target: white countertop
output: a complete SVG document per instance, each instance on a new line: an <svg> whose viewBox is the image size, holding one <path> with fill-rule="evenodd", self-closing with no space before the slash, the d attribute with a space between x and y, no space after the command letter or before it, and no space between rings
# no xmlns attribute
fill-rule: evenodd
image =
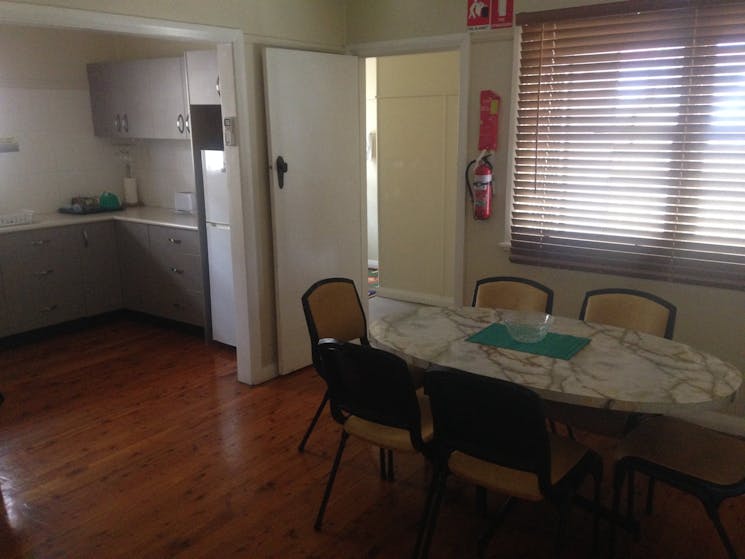
<svg viewBox="0 0 745 559"><path fill-rule="evenodd" d="M56 213L40 214L34 213L32 224L17 225L5 227L0 227L0 234L21 231L44 228L88 223L112 220L126 221L195 230L198 228L196 214L181 213L169 208L149 207L144 206L125 209L121 211L105 212L89 214L68 214Z"/></svg>

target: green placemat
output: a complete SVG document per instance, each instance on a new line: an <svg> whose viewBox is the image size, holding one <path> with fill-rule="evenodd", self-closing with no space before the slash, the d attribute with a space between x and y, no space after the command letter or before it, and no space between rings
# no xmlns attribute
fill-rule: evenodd
<svg viewBox="0 0 745 559"><path fill-rule="evenodd" d="M590 342L590 338L585 338L549 332L542 341L535 343L521 343L512 339L505 325L498 323L494 323L477 333L469 337L466 341L487 345L556 358L566 360L570 359Z"/></svg>

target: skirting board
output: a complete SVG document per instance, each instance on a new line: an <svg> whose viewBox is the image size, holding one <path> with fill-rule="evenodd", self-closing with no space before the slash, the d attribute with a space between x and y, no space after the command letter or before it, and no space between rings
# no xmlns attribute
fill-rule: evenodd
<svg viewBox="0 0 745 559"><path fill-rule="evenodd" d="M378 296L398 300L422 304L442 307L453 306L454 302L453 298L407 291L380 287L376 290Z"/></svg>

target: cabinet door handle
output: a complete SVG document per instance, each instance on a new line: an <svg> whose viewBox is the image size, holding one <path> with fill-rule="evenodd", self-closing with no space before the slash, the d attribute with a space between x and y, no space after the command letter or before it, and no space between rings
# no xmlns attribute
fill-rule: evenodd
<svg viewBox="0 0 745 559"><path fill-rule="evenodd" d="M191 130L190 129L190 115L187 115L185 121L185 129L187 134L190 134Z"/></svg>
<svg viewBox="0 0 745 559"><path fill-rule="evenodd" d="M52 274L55 271L52 269L47 269L35 273L34 275L37 277L44 277Z"/></svg>
<svg viewBox="0 0 745 559"><path fill-rule="evenodd" d="M124 133L128 133L128 117L126 113L125 112L122 116L122 121L121 119L122 126L122 130Z"/></svg>
<svg viewBox="0 0 745 559"><path fill-rule="evenodd" d="M179 274L183 274L184 272L184 270L173 267L171 267L170 270L171 272Z"/></svg>
<svg viewBox="0 0 745 559"><path fill-rule="evenodd" d="M169 236L168 241L172 244L181 244L181 241L182 240L170 237Z"/></svg>
<svg viewBox="0 0 745 559"><path fill-rule="evenodd" d="M121 122L120 115L116 114L114 118L113 124L115 132L121 132Z"/></svg>
<svg viewBox="0 0 745 559"><path fill-rule="evenodd" d="M177 118L177 128L179 133L183 133L185 128L185 122L184 118L182 114L179 114Z"/></svg>
<svg viewBox="0 0 745 559"><path fill-rule="evenodd" d="M31 241L31 245L34 246L43 246L51 243L51 240L47 239L43 239L41 240L35 240Z"/></svg>
<svg viewBox="0 0 745 559"><path fill-rule="evenodd" d="M216 81L216 90L219 98L221 96L220 81L219 75L218 74Z"/></svg>
<svg viewBox="0 0 745 559"><path fill-rule="evenodd" d="M58 307L58 305L54 304L49 306L41 308L41 312L48 313L53 311L57 309Z"/></svg>
<svg viewBox="0 0 745 559"><path fill-rule="evenodd" d="M184 308L184 305L183 305L179 303L174 303L171 305L175 308L180 310Z"/></svg>
<svg viewBox="0 0 745 559"><path fill-rule="evenodd" d="M89 239L88 235L87 230L88 229L84 228L82 230L83 243L85 248L89 248Z"/></svg>

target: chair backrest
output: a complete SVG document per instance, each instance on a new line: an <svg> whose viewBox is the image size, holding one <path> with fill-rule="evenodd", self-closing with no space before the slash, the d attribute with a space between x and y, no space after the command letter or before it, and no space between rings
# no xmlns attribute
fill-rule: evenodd
<svg viewBox="0 0 745 559"><path fill-rule="evenodd" d="M588 291L585 296L580 312L579 319L594 322L640 331L672 340L676 319L676 307L668 301L649 293L637 290L617 288Z"/></svg>
<svg viewBox="0 0 745 559"><path fill-rule="evenodd" d="M446 456L455 451L460 451L480 459L506 467L537 474L540 489L545 495L550 487L550 448L541 398L528 388L510 382L450 369L432 369L427 371L424 380L425 393L429 396L434 424L434 443L437 454Z"/></svg>
<svg viewBox="0 0 745 559"><path fill-rule="evenodd" d="M406 362L397 356L383 350L332 339L323 339L317 344L327 386L332 414L338 423L344 423L349 414L378 424L410 430L413 445L418 450L422 447L420 410L415 388Z"/></svg>
<svg viewBox="0 0 745 559"><path fill-rule="evenodd" d="M367 333L367 324L363 308L353 281L347 278L334 277L320 280L316 282L302 295L301 300L310 338L312 357L315 368L320 372L321 365L318 354L318 343L321 338L332 338L343 341L359 340L362 345L369 345Z"/></svg>
<svg viewBox="0 0 745 559"><path fill-rule="evenodd" d="M479 279L475 286L472 305L476 307L484 307L552 313L554 291L542 284L531 279L507 276L500 276Z"/></svg>

